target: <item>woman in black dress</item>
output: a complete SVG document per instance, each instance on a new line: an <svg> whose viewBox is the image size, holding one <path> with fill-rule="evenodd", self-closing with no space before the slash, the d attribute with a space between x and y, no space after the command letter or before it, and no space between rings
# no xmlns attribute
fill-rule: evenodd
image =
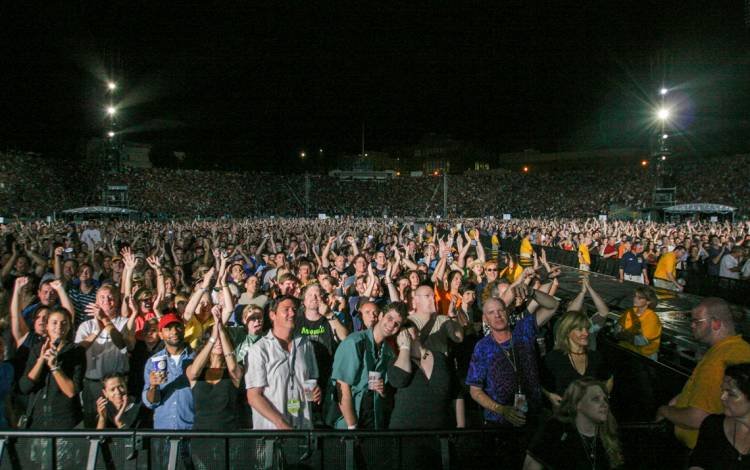
<svg viewBox="0 0 750 470"><path fill-rule="evenodd" d="M623 460L621 447L617 434L616 422L609 409L609 398L605 383L590 378L576 379L567 389L563 396L556 416L543 424L529 444L523 470L538 470L545 469L556 470L611 469L623 467Z"/></svg>
<svg viewBox="0 0 750 470"><path fill-rule="evenodd" d="M724 415L710 415L705 418L700 428L697 444L691 455L689 470L702 470L719 469L723 470L750 469L750 364L744 363L726 367L722 389L721 401L724 406Z"/></svg>
<svg viewBox="0 0 750 470"><path fill-rule="evenodd" d="M559 405L563 394L569 385L575 380L587 376L606 381L608 392L612 389L612 376L600 354L588 349L589 337L589 330L591 326L591 321L585 313L578 311L569 311L560 318L555 336L555 348L545 356L542 377L543 392L555 410Z"/></svg>
<svg viewBox="0 0 750 470"><path fill-rule="evenodd" d="M54 309L47 315L46 330L47 337L45 341L35 345L30 352L24 373L19 380L19 392L30 395L26 412L28 420L27 427L32 429L69 430L75 427L81 420L81 404L78 395L81 389L86 363L85 350L68 339L72 322L70 313L63 309Z"/></svg>
<svg viewBox="0 0 750 470"><path fill-rule="evenodd" d="M398 334L397 341L399 352L397 360L389 367L387 375L389 384L397 389L394 408L390 420L390 429L444 429L455 426L456 421L453 416L455 409L452 405L452 401L455 397L455 383L454 376L446 355L438 352L431 351L422 346L422 342L414 325L409 325Z"/></svg>
<svg viewBox="0 0 750 470"><path fill-rule="evenodd" d="M186 375L190 383L194 400L194 408L195 412L193 430L212 431L228 431L238 429L238 420L237 391L243 376L242 369L238 364L234 355L234 347L222 322L221 309L216 305L212 310L214 318L214 326L193 362L186 370Z"/></svg>

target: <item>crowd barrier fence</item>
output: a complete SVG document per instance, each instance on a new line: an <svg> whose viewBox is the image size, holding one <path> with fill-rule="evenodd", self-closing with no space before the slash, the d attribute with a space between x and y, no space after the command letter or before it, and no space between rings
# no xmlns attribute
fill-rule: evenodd
<svg viewBox="0 0 750 470"><path fill-rule="evenodd" d="M294 431L274 432L252 431L239 432L151 431L16 431L0 433L0 469L84 469L172 470L193 468L214 470L235 468L252 469L331 469L360 470L364 468L415 469L510 468L503 465L502 448L506 431L491 429L453 430L439 431ZM682 457L673 451L668 430L661 425L649 423L623 425L620 430L627 468L678 468Z"/></svg>

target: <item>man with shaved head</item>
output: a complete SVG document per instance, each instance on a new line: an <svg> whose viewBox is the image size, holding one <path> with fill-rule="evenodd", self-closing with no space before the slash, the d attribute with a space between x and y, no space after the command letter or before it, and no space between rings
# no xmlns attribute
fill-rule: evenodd
<svg viewBox="0 0 750 470"><path fill-rule="evenodd" d="M525 449L525 442L533 425L528 418L538 413L541 407L541 389L535 347L537 332L555 313L558 305L556 301L546 294L532 289L527 314L512 327L509 318L509 308L502 299L491 297L486 300L482 307L484 323L488 325L490 333L476 343L469 367L466 380L471 396L484 410L484 422L486 426L517 430L509 434L503 448L498 451L506 459L508 468L520 468L523 456L519 449Z"/></svg>
<svg viewBox="0 0 750 470"><path fill-rule="evenodd" d="M705 299L692 310L690 323L693 335L696 340L709 346L708 350L696 366L681 392L666 405L658 408L657 420L666 419L674 424L675 436L686 446L691 449L695 447L701 425L708 415L722 413L721 388L726 367L735 364L750 362L750 345L736 332L734 319L728 303L722 299L713 297Z"/></svg>

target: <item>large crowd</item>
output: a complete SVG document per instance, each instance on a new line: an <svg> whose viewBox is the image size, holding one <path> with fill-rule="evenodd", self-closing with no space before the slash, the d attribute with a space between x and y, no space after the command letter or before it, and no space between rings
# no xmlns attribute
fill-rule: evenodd
<svg viewBox="0 0 750 470"><path fill-rule="evenodd" d="M0 367L0 395L7 404L0 413L0 426L36 429L69 429L272 430L326 428L346 430L492 428L504 436L496 453L505 468L626 468L616 422L632 420L639 412L673 423L675 434L674 452L691 453L691 468L716 468L746 458L750 438L750 346L737 334L728 304L719 298L704 299L690 314L693 338L709 347L684 389L669 403L642 404L633 415L614 417L609 406L610 392L645 398L643 371L635 367L627 380L616 379L611 366L595 348L594 336L606 334L623 347L652 360L658 358L662 332L652 283L679 290L680 273L689 268L692 255L707 269L747 277L750 223L693 223L609 222L592 219L454 219L422 224L402 219L346 218L335 219L270 218L159 222L15 222L2 224L2 344L6 360ZM631 307L612 325L608 307L585 276L587 254L597 253L622 259L627 281L638 283ZM579 295L563 306L557 296L559 268L548 263L543 249L531 250L532 244L578 250L582 275ZM440 451L429 447L405 450L404 458L420 469L440 462ZM639 278L628 263L645 263L649 249L663 269L654 280ZM187 468L209 466L185 444L179 453ZM521 239L520 253L497 253L501 239ZM537 338L555 338L546 352ZM585 298L591 299L596 311L586 313Z"/></svg>
<svg viewBox="0 0 750 470"><path fill-rule="evenodd" d="M63 162L17 154L0 154L0 164L3 170L0 180L0 201L4 216L37 217L51 215L56 210L97 203L106 184L128 184L130 208L147 213L167 217L215 217L296 216L321 213L365 217L435 215L443 212L442 179L434 176L403 176L377 181L351 181L323 175L278 175L229 171L172 170L160 168L129 169L118 175L106 175L83 162ZM451 216L480 217L509 213L516 217L589 217L610 213L614 206L636 210L651 206L653 189L656 183L654 172L639 166L593 166L587 169L573 168L550 170L533 168L528 173L504 171L478 172L448 176L448 211ZM676 201L726 204L738 208L738 215L745 215L750 202L750 159L742 156L702 159L693 158L674 161L670 183L677 187Z"/></svg>

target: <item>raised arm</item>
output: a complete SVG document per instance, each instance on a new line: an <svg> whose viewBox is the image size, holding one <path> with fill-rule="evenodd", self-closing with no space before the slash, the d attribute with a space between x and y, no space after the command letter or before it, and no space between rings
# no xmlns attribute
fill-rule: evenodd
<svg viewBox="0 0 750 470"><path fill-rule="evenodd" d="M15 342L16 348L20 347L24 342L28 336L29 330L27 323L22 317L21 312L20 298L23 289L28 285L29 279L28 277L20 277L15 280L14 289L12 295L10 309L11 332Z"/></svg>
<svg viewBox="0 0 750 470"><path fill-rule="evenodd" d="M212 333L211 335L191 364L186 368L186 376L190 383L191 387L195 385L195 383L205 367L208 364L210 355L214 345L219 338L220 323L219 319L221 314L217 305L212 308L212 313L216 320L213 326Z"/></svg>
<svg viewBox="0 0 750 470"><path fill-rule="evenodd" d="M187 323L192 317L204 293L212 287L212 280L214 272L214 268L210 268L204 275L200 287L194 290L186 306L183 316L183 320Z"/></svg>
<svg viewBox="0 0 750 470"><path fill-rule="evenodd" d="M61 305L64 309L68 311L71 316L75 316L75 310L73 304L64 287L60 279L50 282L50 286L54 289L58 296Z"/></svg>
<svg viewBox="0 0 750 470"><path fill-rule="evenodd" d="M610 311L608 307L604 301L601 297L593 288L589 282L587 278L584 285L596 307L596 314L592 318L593 323L602 324L606 321Z"/></svg>

